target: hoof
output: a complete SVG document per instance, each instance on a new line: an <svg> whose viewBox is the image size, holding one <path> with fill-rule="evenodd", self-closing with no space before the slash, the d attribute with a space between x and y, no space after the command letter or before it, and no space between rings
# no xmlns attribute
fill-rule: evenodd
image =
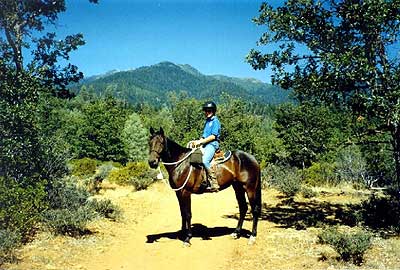
<svg viewBox="0 0 400 270"><path fill-rule="evenodd" d="M191 245L191 243L189 242L183 242L183 247L190 247Z"/></svg>
<svg viewBox="0 0 400 270"><path fill-rule="evenodd" d="M248 243L248 245L254 245L256 241L256 237L254 236L250 236Z"/></svg>
<svg viewBox="0 0 400 270"><path fill-rule="evenodd" d="M240 234L236 232L235 232L231 234L232 239L236 239L235 240L240 238Z"/></svg>

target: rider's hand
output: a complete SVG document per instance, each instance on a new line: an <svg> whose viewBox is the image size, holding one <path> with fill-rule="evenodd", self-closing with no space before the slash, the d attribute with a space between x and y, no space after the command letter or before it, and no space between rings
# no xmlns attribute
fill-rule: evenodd
<svg viewBox="0 0 400 270"><path fill-rule="evenodd" d="M202 142L201 140L195 140L193 143L195 147L197 147L201 146Z"/></svg>

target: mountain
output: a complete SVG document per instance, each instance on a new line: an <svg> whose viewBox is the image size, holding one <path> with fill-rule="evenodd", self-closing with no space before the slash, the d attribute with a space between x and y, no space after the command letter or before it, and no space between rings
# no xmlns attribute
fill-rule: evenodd
<svg viewBox="0 0 400 270"><path fill-rule="evenodd" d="M186 92L188 96L200 99L210 99L218 101L221 94L226 93L234 97L241 98L248 101L264 104L278 104L289 100L287 92L278 87L273 86L254 79L247 79L237 78L220 75L205 75L189 65L180 65L169 62L163 62L150 66L141 67L133 70L125 71L112 71L102 75L92 76L73 86L72 90L79 93L83 86L93 91L98 94L102 94L106 92L118 97L125 99L132 104L146 102L154 105L164 103L167 99L169 93L174 92Z"/></svg>

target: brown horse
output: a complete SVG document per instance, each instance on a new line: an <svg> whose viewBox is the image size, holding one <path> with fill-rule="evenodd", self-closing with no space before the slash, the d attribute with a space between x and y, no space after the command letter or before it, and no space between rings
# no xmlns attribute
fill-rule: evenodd
<svg viewBox="0 0 400 270"><path fill-rule="evenodd" d="M204 167L200 166L195 166L190 163L189 157L193 149L183 147L166 137L162 128L156 132L150 127L150 135L149 146L150 150L148 164L153 168L157 168L160 162L163 162L169 175L169 182L172 189L176 191L176 195L179 202L182 220L182 232L184 235L184 245L190 245L190 240L192 236L191 225L191 194L195 193L199 194L203 192ZM251 244L255 242L257 231L257 224L261 209L261 199L260 166L253 156L242 151L235 151L227 161L218 165L216 171L218 183L221 190L226 188L232 185L235 191L240 213L238 223L232 237L236 239L240 237L243 223L248 208L245 196L246 193L252 210L253 222L252 231L249 242Z"/></svg>

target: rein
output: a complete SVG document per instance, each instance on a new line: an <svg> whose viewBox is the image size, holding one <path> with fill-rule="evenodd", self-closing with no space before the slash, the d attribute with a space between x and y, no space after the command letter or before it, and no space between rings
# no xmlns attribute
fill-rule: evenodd
<svg viewBox="0 0 400 270"><path fill-rule="evenodd" d="M177 165L181 163L191 155L195 150L194 147L188 154L181 159L175 162L171 162L171 163L161 161L163 164L168 166ZM175 188L175 189L171 187L172 190L174 191L178 191L184 188L186 185L189 179L193 168L191 164L190 167L189 172L182 186L178 188ZM160 173L162 174L160 167L159 169Z"/></svg>
<svg viewBox="0 0 400 270"><path fill-rule="evenodd" d="M175 162L171 162L171 163L160 161L165 165L176 165L182 162L190 156L195 150L194 147L187 155L180 160L179 160Z"/></svg>

